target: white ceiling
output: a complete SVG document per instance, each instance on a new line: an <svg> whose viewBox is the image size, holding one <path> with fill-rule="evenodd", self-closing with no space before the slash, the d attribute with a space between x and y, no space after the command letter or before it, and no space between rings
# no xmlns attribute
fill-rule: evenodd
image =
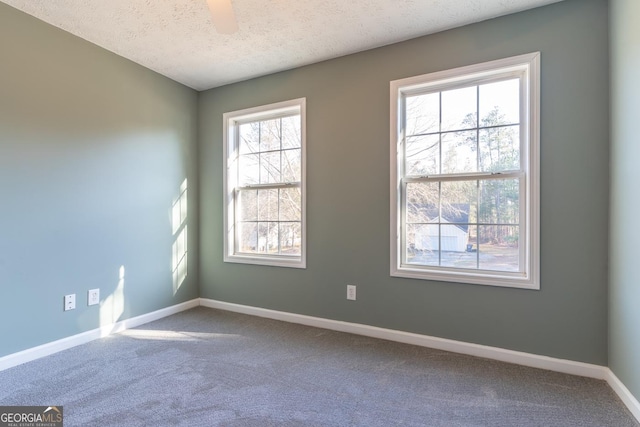
<svg viewBox="0 0 640 427"><path fill-rule="evenodd" d="M0 0L31 15L197 90L203 90L364 50L556 2L561 0L232 0L240 31L230 35L219 35L213 26L206 0Z"/></svg>

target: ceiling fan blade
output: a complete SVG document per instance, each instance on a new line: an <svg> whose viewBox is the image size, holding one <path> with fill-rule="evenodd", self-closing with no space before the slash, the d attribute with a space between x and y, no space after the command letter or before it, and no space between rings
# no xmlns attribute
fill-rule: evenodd
<svg viewBox="0 0 640 427"><path fill-rule="evenodd" d="M222 34L231 34L238 31L238 26L232 6L231 0L207 0L208 5L212 15L212 19L217 31Z"/></svg>

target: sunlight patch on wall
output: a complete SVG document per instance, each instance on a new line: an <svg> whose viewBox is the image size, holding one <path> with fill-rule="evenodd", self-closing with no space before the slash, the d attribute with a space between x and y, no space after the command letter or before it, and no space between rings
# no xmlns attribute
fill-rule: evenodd
<svg viewBox="0 0 640 427"><path fill-rule="evenodd" d="M118 284L114 292L103 301L100 307L100 325L102 326L112 324L119 320L124 311L124 298L125 276L125 267L120 265L119 274L119 279Z"/></svg>
<svg viewBox="0 0 640 427"><path fill-rule="evenodd" d="M187 191L187 179L185 179L180 186L180 194L174 201L172 207L172 229L174 240L172 251L172 265L173 287L173 294L175 295L187 276Z"/></svg>

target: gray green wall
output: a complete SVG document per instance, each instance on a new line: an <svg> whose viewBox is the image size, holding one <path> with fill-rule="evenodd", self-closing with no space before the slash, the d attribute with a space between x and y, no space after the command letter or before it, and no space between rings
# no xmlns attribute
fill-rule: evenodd
<svg viewBox="0 0 640 427"><path fill-rule="evenodd" d="M12 353L95 328L112 320L122 320L197 297L197 257L191 257L187 279L174 295L171 268L172 231L170 219L170 208L183 180L187 178L191 196L189 216L190 249L194 256L197 249L197 176L195 172L197 97L196 92L107 51L0 3L0 356ZM87 307L86 291L100 287L102 305ZM63 313L63 294L77 294L77 310ZM123 289L118 289L120 266L125 266Z"/></svg>
<svg viewBox="0 0 640 427"><path fill-rule="evenodd" d="M201 297L430 335L602 365L607 365L607 311L609 82L608 67L608 9L606 0L569 0L556 4L252 80L199 93L200 255ZM541 291L536 291L392 278L389 274L389 81L396 79L535 51L541 51ZM307 124L308 266L305 270L223 263L222 113L299 97L307 98ZM357 301L346 301L346 284L357 284Z"/></svg>
<svg viewBox="0 0 640 427"><path fill-rule="evenodd" d="M640 115L640 29L640 3L636 0L612 0L610 14L611 38L611 173L610 254L610 277L609 356L610 368L635 396L640 400L640 279L638 264L640 229L635 225L640 209L640 193L637 186L640 181L640 170L638 163L640 156L640 144L638 122Z"/></svg>

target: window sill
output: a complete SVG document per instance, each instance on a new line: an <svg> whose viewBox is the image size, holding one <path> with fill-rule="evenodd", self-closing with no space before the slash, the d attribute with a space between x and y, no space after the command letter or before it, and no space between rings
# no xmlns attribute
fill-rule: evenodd
<svg viewBox="0 0 640 427"><path fill-rule="evenodd" d="M485 271L476 273L465 271L451 269L450 271L443 269L438 270L421 268L416 266L404 266L391 269L391 277L398 277L425 280L451 282L467 284L476 284L489 286L504 287L533 290L540 290L540 285L538 281L521 273L502 274L499 272L489 272Z"/></svg>
<svg viewBox="0 0 640 427"><path fill-rule="evenodd" d="M257 256L234 254L236 255L228 255L224 257L224 262L231 263L251 264L258 265L281 267L297 268L306 269L306 260L300 257L289 257L267 256Z"/></svg>

